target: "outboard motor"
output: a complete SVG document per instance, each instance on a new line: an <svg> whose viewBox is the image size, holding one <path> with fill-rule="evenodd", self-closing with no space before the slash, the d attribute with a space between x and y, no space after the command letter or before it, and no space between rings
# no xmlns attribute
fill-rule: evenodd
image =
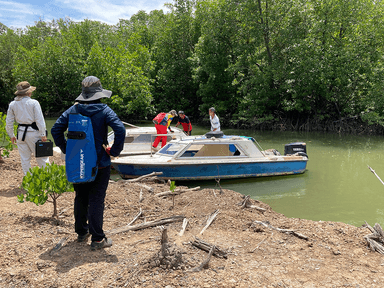
<svg viewBox="0 0 384 288"><path fill-rule="evenodd" d="M211 132L207 132L205 135L207 139L208 137L208 139L213 137L218 138L222 138L224 135L223 131L209 131Z"/></svg>
<svg viewBox="0 0 384 288"><path fill-rule="evenodd" d="M307 152L306 149L306 143L302 142L296 142L294 143L286 144L285 146L284 155L292 155L296 154L301 156L305 156L308 158Z"/></svg>

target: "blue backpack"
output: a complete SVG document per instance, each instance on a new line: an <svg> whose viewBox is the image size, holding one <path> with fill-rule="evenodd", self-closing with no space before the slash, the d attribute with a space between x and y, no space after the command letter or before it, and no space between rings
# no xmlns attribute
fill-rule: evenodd
<svg viewBox="0 0 384 288"><path fill-rule="evenodd" d="M78 113L77 108L77 104L69 115L66 152L66 175L69 182L77 184L90 182L94 181L98 171L97 154L95 144L92 124L91 119Z"/></svg>

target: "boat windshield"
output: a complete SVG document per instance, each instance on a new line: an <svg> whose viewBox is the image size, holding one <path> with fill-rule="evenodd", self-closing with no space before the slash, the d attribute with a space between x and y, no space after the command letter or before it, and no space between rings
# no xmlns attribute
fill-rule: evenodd
<svg viewBox="0 0 384 288"><path fill-rule="evenodd" d="M247 156L234 144L192 144L192 145L188 147L180 157L220 157Z"/></svg>
<svg viewBox="0 0 384 288"><path fill-rule="evenodd" d="M171 155L175 155L177 152L186 147L186 144L173 144L169 143L158 151L158 153L162 154Z"/></svg>

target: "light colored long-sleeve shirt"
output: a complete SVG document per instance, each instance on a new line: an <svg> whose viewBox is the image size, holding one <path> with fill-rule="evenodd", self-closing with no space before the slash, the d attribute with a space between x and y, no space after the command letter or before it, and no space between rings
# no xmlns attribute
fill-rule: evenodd
<svg viewBox="0 0 384 288"><path fill-rule="evenodd" d="M213 132L215 128L216 130L214 131L219 131L220 131L220 122L218 117L215 113L215 116L212 118L210 115L211 128L211 132L212 130Z"/></svg>
<svg viewBox="0 0 384 288"><path fill-rule="evenodd" d="M41 107L38 101L27 96L17 96L10 104L7 112L6 123L6 130L8 134L11 138L15 137L13 129L13 124L15 121L19 124L31 124L35 122L42 136L46 136L46 126L44 118ZM26 127L19 127L20 132L24 131ZM37 131L30 127L29 126L27 131Z"/></svg>

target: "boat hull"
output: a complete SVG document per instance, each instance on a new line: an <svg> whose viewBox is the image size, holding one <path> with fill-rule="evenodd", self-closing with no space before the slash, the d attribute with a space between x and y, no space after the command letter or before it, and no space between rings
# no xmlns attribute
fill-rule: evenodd
<svg viewBox="0 0 384 288"><path fill-rule="evenodd" d="M241 163L212 163L196 164L176 165L152 164L154 165L144 164L128 164L114 163L113 166L120 174L124 178L132 178L148 174L154 172L164 172L159 178L175 180L195 180L224 179L271 176L286 175L305 173L307 161L303 160L301 161L280 161Z"/></svg>

